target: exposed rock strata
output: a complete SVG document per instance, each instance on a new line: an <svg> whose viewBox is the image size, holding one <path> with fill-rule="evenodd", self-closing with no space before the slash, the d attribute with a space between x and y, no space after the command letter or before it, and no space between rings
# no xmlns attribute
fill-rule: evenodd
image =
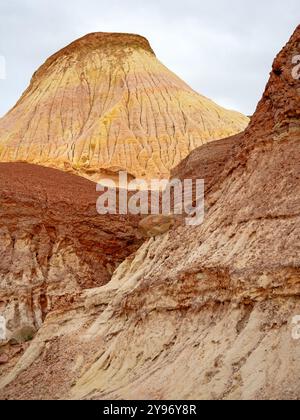
<svg viewBox="0 0 300 420"><path fill-rule="evenodd" d="M32 343L18 363L0 382L2 398L142 398L165 399L171 398L248 399L300 399L300 344L292 337L292 318L300 313L300 181L300 152L299 81L292 78L292 58L300 43L300 25L290 41L276 59L269 83L249 129L236 140L237 149L230 139L211 148L207 159L207 147L198 149L188 158L191 168L185 162L174 171L179 177L189 170L191 175L208 179L206 202L207 213L203 225L196 227L177 226L163 235L146 241L139 250L120 265L107 285L84 291L76 296L68 310L62 309L50 313ZM224 161L221 150L227 151L228 161ZM211 169L199 166L208 161Z"/></svg>
<svg viewBox="0 0 300 420"><path fill-rule="evenodd" d="M16 164L0 164L0 305L1 313L6 317L9 334L27 325L39 328L48 312L53 309L66 306L84 289L100 286L108 282L114 270L126 257L136 250L141 242L138 238L138 217L129 216L100 216L96 211L96 201L99 195L93 182L55 170L32 165L14 163Z"/></svg>

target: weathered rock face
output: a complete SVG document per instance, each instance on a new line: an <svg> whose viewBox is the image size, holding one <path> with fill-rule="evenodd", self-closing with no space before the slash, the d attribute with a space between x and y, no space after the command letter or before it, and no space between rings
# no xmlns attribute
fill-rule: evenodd
<svg viewBox="0 0 300 420"><path fill-rule="evenodd" d="M138 225L138 217L116 216L100 216L96 211L96 200L99 195L93 182L52 169L26 164L4 164L0 165L0 313L6 317L9 339L18 329L29 326L39 329L47 313L55 308L64 308L84 289L100 286L108 282L113 272L120 263L137 248L141 242L137 237Z"/></svg>
<svg viewBox="0 0 300 420"><path fill-rule="evenodd" d="M248 130L241 136L198 149L173 172L181 178L186 174L207 179L205 223L197 227L176 226L161 236L150 239L120 265L107 285L79 293L67 309L52 311L47 317L37 336L13 370L1 377L1 397L28 398L171 398L248 399L265 398L300 399L300 344L292 336L292 318L300 313L300 214L300 149L299 80L292 78L292 57L300 43L300 25L276 60L283 71L272 73L267 89Z"/></svg>
<svg viewBox="0 0 300 420"><path fill-rule="evenodd" d="M170 169L179 163L190 151L206 142L238 133L246 127L249 120L241 114L221 108L208 99L199 95L157 60L147 40L137 35L96 33L83 37L52 56L34 75L29 87L16 105L0 122L0 161L24 161L71 171L94 180L104 176L112 176L122 168L135 177L168 177Z"/></svg>

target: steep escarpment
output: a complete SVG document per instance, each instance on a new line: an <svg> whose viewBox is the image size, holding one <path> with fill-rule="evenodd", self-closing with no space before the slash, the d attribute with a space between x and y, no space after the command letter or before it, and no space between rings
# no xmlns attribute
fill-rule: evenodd
<svg viewBox="0 0 300 420"><path fill-rule="evenodd" d="M137 35L126 34L94 33L79 39L52 56L34 75L30 85L14 108L0 120L0 162L24 161L65 170L96 180L104 175L113 175L121 169L138 178L169 177L170 169L175 166L195 148L209 141L235 134L243 130L248 125L248 118L236 112L225 110L194 91L158 61L147 40Z"/></svg>
<svg viewBox="0 0 300 420"><path fill-rule="evenodd" d="M198 149L173 172L178 176L208 179L205 202L206 212L204 223L198 227L176 226L164 234L150 239L118 267L108 284L79 293L67 310L62 309L50 312L34 340L16 366L0 380L1 398L127 398L180 399L184 398L233 399L300 399L300 346L293 332L293 317L300 314L300 181L300 151L299 80L292 77L292 57L300 43L300 26L289 42L276 59L275 64L280 62L281 72L273 72L249 129L237 138L219 142Z"/></svg>
<svg viewBox="0 0 300 420"><path fill-rule="evenodd" d="M59 171L27 164L0 164L0 165L0 308L7 321L8 339L21 328L29 326L36 330L41 326L47 314L55 308L66 307L82 289L92 288L107 283L117 266L142 243L137 237L138 217L116 216L100 216L96 211L96 201L99 196L94 183L73 175L65 174Z"/></svg>

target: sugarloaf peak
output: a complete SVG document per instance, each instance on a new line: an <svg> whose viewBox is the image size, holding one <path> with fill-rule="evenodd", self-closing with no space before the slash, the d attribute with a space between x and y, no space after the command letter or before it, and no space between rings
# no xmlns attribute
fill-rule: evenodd
<svg viewBox="0 0 300 420"><path fill-rule="evenodd" d="M194 91L157 59L148 41L140 35L112 33L92 33L72 43L48 59L33 76L29 86L13 109L0 120L0 162L27 162L64 170L95 180L104 175L113 175L124 169L135 178L168 177L171 170L195 148L210 141L230 136L244 130L248 123L248 118L237 112L226 110Z"/></svg>

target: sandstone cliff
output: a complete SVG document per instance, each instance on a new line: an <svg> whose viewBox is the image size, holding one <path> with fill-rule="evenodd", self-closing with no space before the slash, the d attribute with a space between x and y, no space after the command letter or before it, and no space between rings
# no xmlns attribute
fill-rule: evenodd
<svg viewBox="0 0 300 420"><path fill-rule="evenodd" d="M248 118L236 112L225 110L194 91L156 59L155 55L146 39L137 35L123 34L95 33L81 38L52 56L34 75L28 88L14 108L0 122L0 162L23 161L67 170L94 180L105 175L112 176L121 169L126 170L134 177L168 177L170 169L179 163L190 151L206 142L238 133L248 125Z"/></svg>
<svg viewBox="0 0 300 420"><path fill-rule="evenodd" d="M292 78L292 59L300 44L300 25L286 46L275 60L269 83L248 130L240 136L220 141L197 149L173 172L178 176L204 177L207 181L205 222L199 227L175 226L168 232L147 241L118 267L109 283L104 286L82 291L69 306L49 313L37 335L17 365L0 380L1 398L142 398L277 399L300 399L300 343L292 337L292 318L300 313L300 214L300 157L299 80Z"/></svg>

